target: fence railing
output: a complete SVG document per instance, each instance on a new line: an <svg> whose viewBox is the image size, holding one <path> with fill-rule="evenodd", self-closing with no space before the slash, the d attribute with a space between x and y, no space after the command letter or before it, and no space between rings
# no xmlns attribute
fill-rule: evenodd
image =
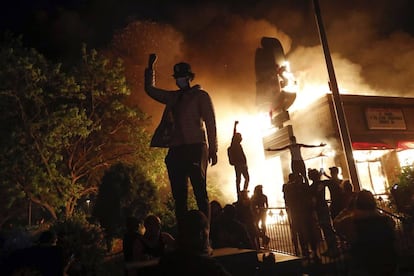
<svg viewBox="0 0 414 276"><path fill-rule="evenodd" d="M296 256L301 256L301 250L294 241L289 220L285 207L273 207L268 209L267 235L271 238L267 249ZM401 257L410 256L414 256L414 224L412 220L391 211L380 203L378 209L386 215L390 216L395 221L397 244ZM346 271L347 267L346 252L349 248L346 242L338 238L339 254L335 257L325 257L320 253L326 250L327 246L322 234L317 252L321 260L321 264L325 266L325 268L336 275L342 275L341 272Z"/></svg>

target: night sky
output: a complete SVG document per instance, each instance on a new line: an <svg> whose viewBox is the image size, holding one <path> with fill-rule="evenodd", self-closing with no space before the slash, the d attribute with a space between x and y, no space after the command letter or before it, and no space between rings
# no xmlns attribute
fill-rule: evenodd
<svg viewBox="0 0 414 276"><path fill-rule="evenodd" d="M86 0L60 1L46 0L39 1L27 0L14 0L2 5L0 19L1 30L10 30L17 34L22 34L26 45L37 49L48 57L58 61L69 61L79 54L81 45L84 41L89 47L101 49L108 47L113 41L115 35L125 29L133 22L155 22L162 26L168 26L178 33L176 40L182 39L181 47L182 56L196 64L201 63L208 71L217 70L217 65L228 71L234 60L247 55L239 47L256 49L260 35L271 35L280 39L287 55L291 56L292 71L298 72L315 70L317 68L304 68L300 61L296 61L295 53L299 53L301 60L308 64L312 61L307 50L320 46L311 0L213 1L178 1L156 0L146 1L120 0L90 1ZM362 89L367 91L392 90L391 94L405 95L414 88L411 82L413 53L414 21L411 14L414 9L414 1L406 0L387 1L389 0L369 1L337 1L321 0L320 4L332 54L340 66L356 67L360 72L353 81L360 82ZM165 35L165 31L161 30L148 40L158 40L163 43L161 36ZM345 77L337 76L345 83L352 83ZM236 71L243 67L238 64L234 64ZM213 60L211 54L217 55Z"/></svg>
<svg viewBox="0 0 414 276"><path fill-rule="evenodd" d="M149 1L131 0L107 0L103 1L73 0L44 0L40 1L32 0L14 0L2 5L0 12L0 29L9 29L17 33L23 33L28 44L39 49L50 57L61 58L78 53L80 43L84 42L93 47L104 47L110 42L115 31L123 28L133 21L146 19L170 24L182 32L190 36L209 29L210 25L219 25L217 21L223 20L221 28L226 28L226 20L222 17L237 17L241 20L265 20L284 32L292 38L292 48L298 45L311 46L319 42L315 29L312 4L312 0L285 0L239 1L235 0L219 1L182 1L154 0ZM414 1L406 0L398 0L394 1L380 0L374 4L369 1L337 1L321 0L320 4L327 29L334 40L338 36L344 36L342 42L346 42L352 32L360 32L361 37L368 31L372 35L371 39L387 39L395 32L402 32L410 36L414 35L414 21L411 14L414 9ZM331 46L336 47L333 41Z"/></svg>
<svg viewBox="0 0 414 276"><path fill-rule="evenodd" d="M195 82L200 84L213 98L218 119L219 159L226 163L225 147L230 142L234 120L240 120L240 127L243 134L246 154L253 160L261 143L247 125L248 114L254 112L255 90L254 56L262 36L277 37L281 42L299 86L298 96L293 108L299 108L313 98L329 92L327 70L320 42L311 0L212 1L110 0L44 1L15 0L1 6L0 24L2 30L8 29L17 34L22 34L26 46L35 48L54 61L70 62L79 57L82 43L123 59L127 69L127 75L132 87L132 99L158 123L162 106L150 99L142 89L143 73L149 53L156 52L159 57L157 65L157 80L160 87L175 88L171 75L173 64L184 60L191 64L196 75ZM412 16L414 1L410 0L343 1L319 0L334 65L340 93L414 97L414 20ZM307 143L320 142L324 140L317 132L314 137L300 141ZM252 170L252 183L261 181ZM227 174L232 175L231 166L226 166ZM253 142L257 147L247 145Z"/></svg>

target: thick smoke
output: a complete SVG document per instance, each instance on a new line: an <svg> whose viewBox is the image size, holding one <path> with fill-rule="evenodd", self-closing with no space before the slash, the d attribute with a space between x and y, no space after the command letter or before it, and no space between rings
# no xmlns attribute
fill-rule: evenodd
<svg viewBox="0 0 414 276"><path fill-rule="evenodd" d="M297 104L300 108L301 94L307 99L311 93L316 98L321 94L329 92L327 70L319 38L311 1L262 1L236 6L212 1L208 4L189 4L176 7L167 23L148 23L131 23L126 29L142 47L135 52L135 65L144 66L148 52L156 52L160 55L159 66L160 82L165 85L173 83L170 78L172 64L182 60L191 63L196 74L196 81L209 91L217 104L217 110L232 110L232 113L252 111L255 94L254 54L262 36L271 36L280 39L300 89ZM414 52L412 35L401 30L391 31L400 26L391 19L406 8L406 1L377 1L374 7L360 1L348 1L344 3L321 1L321 8L340 92L350 94L401 96L413 96L411 76L413 69L411 63ZM131 24L142 25L138 32L131 32ZM219 108L231 104L232 108ZM128 47L135 47L132 42Z"/></svg>

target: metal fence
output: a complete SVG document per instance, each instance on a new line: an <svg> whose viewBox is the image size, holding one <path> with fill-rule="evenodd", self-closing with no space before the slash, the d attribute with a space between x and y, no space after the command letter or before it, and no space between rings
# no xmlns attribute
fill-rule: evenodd
<svg viewBox="0 0 414 276"><path fill-rule="evenodd" d="M274 207L268 209L267 235L269 236L270 241L266 249L296 256L300 256L301 254L300 248L294 242L289 221L288 214L284 207ZM397 213L392 212L387 206L380 202L378 202L378 209L385 214L393 218L396 224L396 231L397 243L401 258L403 263L407 259L408 264L402 264L402 266L409 265L411 270L410 260L414 254L414 225L412 220L408 219ZM338 238L339 254L334 257L325 257L320 253L326 250L327 246L322 234L322 238L319 243L317 253L321 261L318 268L319 271L323 270L331 275L343 275L347 270L347 263L346 252L349 248L346 242ZM305 269L315 269L309 262L308 266L305 262Z"/></svg>

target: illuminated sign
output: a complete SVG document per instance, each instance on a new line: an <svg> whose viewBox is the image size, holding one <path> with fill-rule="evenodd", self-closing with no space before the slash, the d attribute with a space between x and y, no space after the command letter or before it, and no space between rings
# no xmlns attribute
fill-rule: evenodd
<svg viewBox="0 0 414 276"><path fill-rule="evenodd" d="M367 108L365 112L366 117L369 129L376 130L405 130L406 126L404 117L403 113L401 109L383 108Z"/></svg>

